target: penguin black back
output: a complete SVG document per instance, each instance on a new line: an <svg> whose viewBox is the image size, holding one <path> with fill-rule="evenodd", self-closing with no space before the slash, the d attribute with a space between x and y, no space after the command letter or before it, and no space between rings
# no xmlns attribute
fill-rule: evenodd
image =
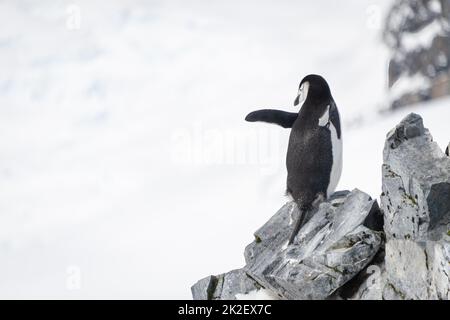
<svg viewBox="0 0 450 320"><path fill-rule="evenodd" d="M339 139L341 134L339 116L327 82L320 75L308 75L301 82L299 86L299 93L293 105L298 105L303 94L304 102L296 120L293 124L290 136L286 162L288 174L287 185L287 191L295 201L307 206L311 205L320 192L326 199L327 195L327 189L330 182L333 158L332 149L332 139L330 139L330 125L332 120Z"/></svg>
<svg viewBox="0 0 450 320"><path fill-rule="evenodd" d="M301 212L300 217L294 227L289 243L293 241L297 233L321 200L327 198L334 190L340 177L342 165L342 140L339 114L329 87L324 78L318 75L307 75L300 83L297 97L294 102L294 107L303 102L298 114L287 113L276 110L262 110L254 112L248 115L249 121L262 121L279 124L283 126L292 128L290 133L288 149L286 157L287 177L287 192L297 204Z"/></svg>

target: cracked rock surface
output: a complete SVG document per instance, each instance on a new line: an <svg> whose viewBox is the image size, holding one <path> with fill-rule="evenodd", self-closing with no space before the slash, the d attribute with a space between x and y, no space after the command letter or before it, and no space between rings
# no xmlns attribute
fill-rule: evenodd
<svg viewBox="0 0 450 320"><path fill-rule="evenodd" d="M288 237L299 212L294 202L287 203L263 226L255 234L255 241L248 245L245 251L246 265L243 269L215 277L211 276L198 281L192 289L194 299L235 299L243 295L260 290L268 292L267 297L285 299L324 299L329 297L341 286L362 270L372 260L382 243L381 232L369 228L382 225L380 212L376 201L362 191L356 189L351 192L339 192L319 206L318 210L300 231L292 245L287 246Z"/></svg>
<svg viewBox="0 0 450 320"><path fill-rule="evenodd" d="M378 209L377 203L366 194L356 189L350 193L338 196L321 204L318 210L310 220L303 226L292 245L288 247L287 243L294 216L298 212L297 207L294 203L289 203L277 213L276 220L279 224L278 230L287 230L279 233L274 238L268 230L274 229L273 221L271 221L255 233L258 240L249 245L246 249L245 254L247 264L245 271L265 287L269 288L284 298L289 299L325 299L364 268L371 260L377 252L381 244L381 236L375 231L364 226L364 222L370 214L374 214Z"/></svg>
<svg viewBox="0 0 450 320"><path fill-rule="evenodd" d="M385 298L411 299L449 299L450 277L450 245L448 233L450 229L450 160L433 140L428 130L424 128L422 118L415 114L410 114L388 134L384 150L383 159L382 180L383 192L381 198L381 204L385 219L386 249L386 267L387 281L385 289Z"/></svg>
<svg viewBox="0 0 450 320"><path fill-rule="evenodd" d="M217 276L209 276L197 282L192 288L194 299L387 299L450 299L450 159L433 140L428 130L424 127L422 118L415 114L410 114L388 133L383 153L381 207L367 194L357 189L337 192L328 199L320 204L312 216L299 232L291 245L287 245L294 222L300 213L295 202L288 202L265 224L255 232L255 240L245 248L245 267Z"/></svg>
<svg viewBox="0 0 450 320"><path fill-rule="evenodd" d="M234 300L238 294L247 294L253 291L257 291L261 289L261 286L252 279L240 268L218 276L209 276L198 281L192 288L192 293L194 300Z"/></svg>

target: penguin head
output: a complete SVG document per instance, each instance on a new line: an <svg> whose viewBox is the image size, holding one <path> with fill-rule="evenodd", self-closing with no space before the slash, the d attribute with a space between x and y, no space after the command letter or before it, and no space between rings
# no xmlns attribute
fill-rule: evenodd
<svg viewBox="0 0 450 320"><path fill-rule="evenodd" d="M298 94L294 102L294 107L301 103L305 102L307 100L318 101L328 99L332 96L328 85L325 79L319 75L311 74L302 79L299 85Z"/></svg>

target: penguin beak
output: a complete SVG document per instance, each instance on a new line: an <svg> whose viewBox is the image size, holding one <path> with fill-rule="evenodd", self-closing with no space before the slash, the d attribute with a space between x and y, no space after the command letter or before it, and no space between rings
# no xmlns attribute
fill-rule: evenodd
<svg viewBox="0 0 450 320"><path fill-rule="evenodd" d="M294 106L297 106L299 103L300 99L300 95L297 95L297 96L294 102Z"/></svg>

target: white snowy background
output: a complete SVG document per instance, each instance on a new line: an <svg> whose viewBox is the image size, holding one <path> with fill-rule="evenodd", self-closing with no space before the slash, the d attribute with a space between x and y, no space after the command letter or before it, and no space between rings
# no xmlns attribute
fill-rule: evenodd
<svg viewBox="0 0 450 320"><path fill-rule="evenodd" d="M443 149L450 139L448 124L450 109L448 99L404 109L392 114L379 114L386 98L388 52L381 41L381 24L390 0L246 1L192 0L186 1L53 1L2 0L0 4L0 222L0 298L130 298L163 299L190 298L190 286L204 276L225 272L244 265L243 250L253 239L252 234L285 203L285 157L289 130L263 124L245 123L246 113L261 107L277 107L291 112L299 81L309 73L319 73L327 79L339 108L344 126L344 170L338 189L359 188L377 198L381 191L381 157L385 134L411 110L420 114Z"/></svg>

